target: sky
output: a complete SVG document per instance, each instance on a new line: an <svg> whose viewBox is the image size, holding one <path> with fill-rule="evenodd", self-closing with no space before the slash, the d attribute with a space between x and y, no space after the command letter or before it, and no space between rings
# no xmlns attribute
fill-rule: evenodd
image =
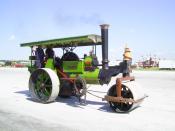
<svg viewBox="0 0 175 131"><path fill-rule="evenodd" d="M145 57L152 56L156 56L162 59L175 59L175 0L0 0L0 59L14 60L15 59L22 59L26 60L30 54L30 48L24 47L20 47L20 43L66 37L73 36L91 34L101 34L99 25L105 23L110 25L109 30L109 59L112 60L122 59L123 51L126 44L132 51L133 60L137 61ZM75 51L80 55L90 52L90 48L77 48ZM97 53L100 58L101 56L101 49L99 46ZM57 51L59 56L61 51Z"/></svg>

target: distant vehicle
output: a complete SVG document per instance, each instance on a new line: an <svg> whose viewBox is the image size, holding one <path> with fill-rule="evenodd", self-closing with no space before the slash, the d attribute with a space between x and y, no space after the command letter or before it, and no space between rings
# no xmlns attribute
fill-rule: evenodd
<svg viewBox="0 0 175 131"><path fill-rule="evenodd" d="M175 69L175 60L160 60L159 63L159 69L164 70L170 70Z"/></svg>
<svg viewBox="0 0 175 131"><path fill-rule="evenodd" d="M22 68L26 66L23 64L17 63L13 65L15 66L14 67L18 68Z"/></svg>
<svg viewBox="0 0 175 131"><path fill-rule="evenodd" d="M115 84L109 89L107 95L102 99L108 101L112 109L113 109L117 112L126 112L130 111L136 107L138 107L145 97L141 92L142 91L137 85L134 80L134 77L130 77L130 73L131 57L129 48L125 48L124 58L122 62L118 65L114 66L109 66L108 53L108 29L109 25L105 24L101 26L101 36L97 35L89 35L74 37L63 38L50 40L25 43L21 44L22 48L27 46L31 48L31 54L32 54L29 58L31 61L31 66L28 68L31 74L29 81L29 90L33 98L38 101L43 103L47 103L55 101L58 96L63 97L75 96L79 98L80 102L83 95L86 100L86 93L89 93L86 84L99 84L101 85L110 83L111 78L116 76L121 73L123 77L117 79ZM84 54L84 58L80 59L78 55L72 51L75 49L75 48L83 46L91 46L95 49L88 55ZM96 46L102 46L102 63L100 64L96 55ZM55 57L54 53L53 48L62 48L63 52L63 56L61 58ZM44 48L45 50L45 55L44 52Z"/></svg>

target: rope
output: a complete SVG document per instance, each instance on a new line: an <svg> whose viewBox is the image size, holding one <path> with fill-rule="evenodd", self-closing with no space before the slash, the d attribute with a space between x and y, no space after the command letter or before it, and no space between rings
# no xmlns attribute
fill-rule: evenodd
<svg viewBox="0 0 175 131"><path fill-rule="evenodd" d="M101 93L106 93L108 92L96 91L92 90L88 90L88 91Z"/></svg>
<svg viewBox="0 0 175 131"><path fill-rule="evenodd" d="M108 93L106 92L97 91L91 90L86 90L86 93L88 93L93 96L101 99L104 99L104 97L101 97L96 95L92 93L91 92L93 92L104 93ZM87 88L87 89L90 88L90 84ZM90 92L88 91L92 91Z"/></svg>
<svg viewBox="0 0 175 131"><path fill-rule="evenodd" d="M103 99L105 97L101 97L91 93L88 91L86 92L89 93L89 94L98 98Z"/></svg>

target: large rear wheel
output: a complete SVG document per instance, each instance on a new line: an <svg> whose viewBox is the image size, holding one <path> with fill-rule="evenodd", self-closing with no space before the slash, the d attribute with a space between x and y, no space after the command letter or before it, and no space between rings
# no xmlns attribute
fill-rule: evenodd
<svg viewBox="0 0 175 131"><path fill-rule="evenodd" d="M42 68L34 71L31 75L29 81L29 90L32 97L33 98L38 101L43 103L47 103L52 102L56 99L59 93L59 87L60 85L58 77L54 71L50 69L46 68Z"/></svg>

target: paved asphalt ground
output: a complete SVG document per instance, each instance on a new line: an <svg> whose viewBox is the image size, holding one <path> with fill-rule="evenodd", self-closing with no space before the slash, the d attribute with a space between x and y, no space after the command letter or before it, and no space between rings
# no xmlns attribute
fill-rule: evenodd
<svg viewBox="0 0 175 131"><path fill-rule="evenodd" d="M65 99L59 98L53 103L47 104L43 104L32 101L32 100L28 91L28 83L29 73L26 69L0 68L0 84L1 82L0 91L0 131L70 131L80 131L78 130L87 131L115 131L151 131L170 131L175 130L175 72L165 71L134 71L133 74L136 78L136 80L142 87L145 92L149 97L145 99L141 106L137 108L129 113L121 114L123 113L116 113L111 110L107 102L102 101L94 96L88 95L87 98L87 105L85 106L79 104L76 98L69 99ZM106 91L108 90L108 86L97 86L93 85L89 87L90 90L94 90L96 95L104 96ZM110 86L115 82L115 78L111 82Z"/></svg>

